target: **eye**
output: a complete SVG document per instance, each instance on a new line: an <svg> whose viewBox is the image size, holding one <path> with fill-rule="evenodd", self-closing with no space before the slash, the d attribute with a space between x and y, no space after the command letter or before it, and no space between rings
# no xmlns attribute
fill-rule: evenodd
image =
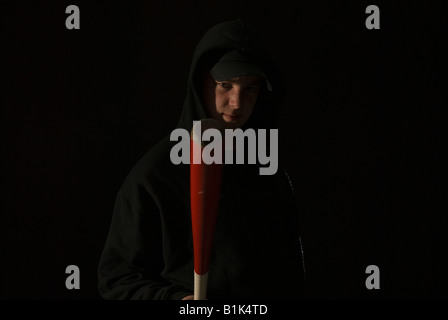
<svg viewBox="0 0 448 320"><path fill-rule="evenodd" d="M233 86L229 83L223 82L217 82L217 85L225 89L231 89L232 87Z"/></svg>
<svg viewBox="0 0 448 320"><path fill-rule="evenodd" d="M259 85L255 85L253 86L249 86L248 89L249 92L258 92L260 90L260 86Z"/></svg>

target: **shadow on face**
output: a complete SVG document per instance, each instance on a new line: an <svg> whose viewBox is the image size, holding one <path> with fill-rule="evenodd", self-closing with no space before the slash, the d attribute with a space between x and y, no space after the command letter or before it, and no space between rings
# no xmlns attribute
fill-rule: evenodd
<svg viewBox="0 0 448 320"><path fill-rule="evenodd" d="M231 129L240 128L248 121L252 114L256 104L261 88L261 78L254 75L245 75L222 81L215 81L209 72L205 72L203 76L202 91L202 99L207 112L208 117L218 120L227 128Z"/></svg>

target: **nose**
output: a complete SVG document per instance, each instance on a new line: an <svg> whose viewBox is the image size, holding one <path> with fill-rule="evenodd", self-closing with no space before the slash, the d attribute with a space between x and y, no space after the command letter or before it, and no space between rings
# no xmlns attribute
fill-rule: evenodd
<svg viewBox="0 0 448 320"><path fill-rule="evenodd" d="M238 88L234 88L230 93L229 101L229 105L234 109L239 109L241 108L242 100L242 91Z"/></svg>

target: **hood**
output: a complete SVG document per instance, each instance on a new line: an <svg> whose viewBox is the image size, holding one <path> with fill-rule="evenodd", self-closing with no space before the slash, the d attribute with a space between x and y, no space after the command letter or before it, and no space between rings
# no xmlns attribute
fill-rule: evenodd
<svg viewBox="0 0 448 320"><path fill-rule="evenodd" d="M269 56L263 48L263 40L253 27L240 19L218 24L207 31L198 44L193 55L192 63L190 69L187 88L187 93L181 116L177 127L190 131L192 127L193 121L207 118L206 110L202 100L202 91L203 72L208 72L211 68L222 56L230 51L237 49L243 52L247 52L257 56L261 62L261 66L266 74L272 87L272 91L262 90L257 100L257 103L249 120L243 128L266 129L276 128L276 124L284 97L284 84L282 75L280 69L272 57Z"/></svg>

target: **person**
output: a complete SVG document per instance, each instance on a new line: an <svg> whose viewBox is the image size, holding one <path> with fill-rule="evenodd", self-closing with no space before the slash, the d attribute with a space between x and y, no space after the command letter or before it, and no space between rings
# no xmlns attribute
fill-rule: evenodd
<svg viewBox="0 0 448 320"><path fill-rule="evenodd" d="M109 232L98 266L98 289L103 299L120 299L187 300L193 298L193 253L190 203L189 164L173 164L170 160L170 151L175 143L167 136L144 155L127 176L118 193ZM259 175L259 166L247 164L224 164L218 214L211 255L207 299L298 299L304 296L304 270L299 217L293 189L287 173L280 167L274 175ZM270 129L275 128L285 90L280 68L264 50L260 36L250 25L239 19L221 23L213 27L203 36L195 50L188 80L187 94L177 128L183 128L191 132L193 121L208 118L218 120L227 128L239 128Z"/></svg>

